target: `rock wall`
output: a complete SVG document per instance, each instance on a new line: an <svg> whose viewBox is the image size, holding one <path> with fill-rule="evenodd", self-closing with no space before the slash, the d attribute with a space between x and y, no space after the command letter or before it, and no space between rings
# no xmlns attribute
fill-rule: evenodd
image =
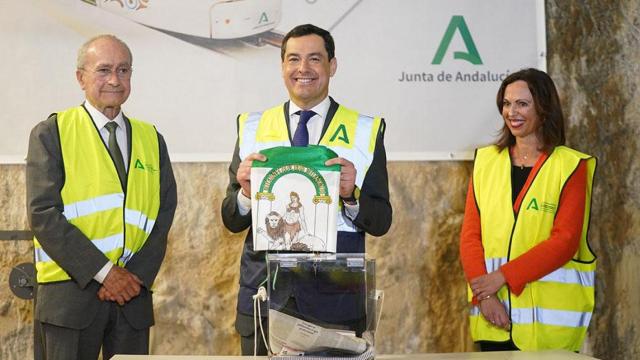
<svg viewBox="0 0 640 360"><path fill-rule="evenodd" d="M640 210L638 144L640 116L639 88L640 82L640 0L616 1L559 1L547 1L548 69L559 88L567 116L569 145L597 156L599 161L594 192L590 244L599 257L597 281L597 304L585 351L605 359L630 359L640 357L639 297ZM368 253L377 259L378 287L385 290L384 309L377 340L379 353L473 351L466 320L465 287L458 255L458 235L463 214L465 192L471 168L471 162L395 162L389 164L390 187L395 219L390 232L381 238L368 238ZM233 355L239 353L239 340L233 328L240 256L244 234L231 234L222 226L219 211L227 181L227 164L199 163L174 164L180 200L171 234L166 260L156 283L156 326L152 329L151 352L157 354L204 354ZM10 270L15 264L32 260L31 242L0 239L0 359L29 359L32 353L32 303L12 296L7 285ZM26 229L24 165L0 165L0 230Z"/></svg>
<svg viewBox="0 0 640 360"><path fill-rule="evenodd" d="M368 253L377 260L377 286L385 291L383 313L377 338L379 351L384 353L464 351L471 349L466 327L464 282L458 258L458 235L464 208L464 198L471 167L470 162L430 163L397 162L389 164L391 197L394 209L394 222L389 233L383 237L368 239ZM228 180L226 164L173 164L178 186L179 205L171 232L166 258L155 285L156 325L152 330L151 349L154 354L239 354L239 340L233 327L238 286L239 260L245 233L232 234L223 227L220 216L220 206ZM31 336L32 302L15 298L4 285L0 290L3 311L0 315L2 346L1 358L23 359L32 349ZM12 209L17 209L15 221L0 224L6 229L25 228L24 201L24 166L1 166L0 184L5 184L2 200L10 199ZM0 241L1 276L8 277L8 269L17 263L32 260L30 241Z"/></svg>
<svg viewBox="0 0 640 360"><path fill-rule="evenodd" d="M23 300L13 295L9 287L9 278L11 269L20 263L33 262L33 249L32 242L26 241L13 241L0 238L0 359L13 359L18 360L31 358L33 350L33 328L32 324L33 316L33 305L31 301ZM25 206L25 186L24 165L0 165L0 230L15 230L28 229Z"/></svg>
<svg viewBox="0 0 640 360"><path fill-rule="evenodd" d="M568 142L575 147L598 157L590 234L590 242L598 257L598 266L596 290L596 309L591 328L590 342L594 353L606 359L628 359L640 357L640 310L638 306L640 263L637 259L640 254L640 163L636 155L639 151L640 117L640 1L558 1L547 1L548 63L551 76L556 80L569 121Z"/></svg>

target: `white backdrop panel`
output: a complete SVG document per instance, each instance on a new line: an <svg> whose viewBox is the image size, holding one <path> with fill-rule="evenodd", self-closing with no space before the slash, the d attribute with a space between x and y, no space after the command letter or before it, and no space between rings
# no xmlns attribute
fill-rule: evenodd
<svg viewBox="0 0 640 360"><path fill-rule="evenodd" d="M283 34L295 25L310 22L330 30L335 38L338 70L331 82L330 94L339 102L368 114L383 116L387 122L386 145L389 160L430 160L471 159L473 148L492 141L501 123L495 104L495 96L502 77L525 67L545 69L546 53L543 0L398 0L281 0L281 18L273 31ZM125 113L154 123L166 138L173 161L229 161L234 146L237 114L246 111L257 111L285 101L287 96L280 74L279 48L271 45L256 45L240 40L216 40L175 36L147 26L79 0L0 0L0 40L4 49L0 78L6 89L0 98L1 116L0 163L22 162L26 154L28 134L32 127L51 113L80 103L84 97L75 79L76 49L88 38L100 33L114 33L130 45L134 56L132 94L124 107ZM463 18L482 63L474 64L454 57L454 52L468 52L469 43L464 41L461 27L455 30L441 63L431 64L453 16ZM169 3L174 22L164 28L179 29L181 22L190 22L189 5L197 1L143 0L147 7L138 11L158 11ZM480 77L487 74L494 79L480 81ZM466 75L476 77L471 80L461 79ZM125 5L142 1L128 0ZM115 0L98 0L99 4Z"/></svg>

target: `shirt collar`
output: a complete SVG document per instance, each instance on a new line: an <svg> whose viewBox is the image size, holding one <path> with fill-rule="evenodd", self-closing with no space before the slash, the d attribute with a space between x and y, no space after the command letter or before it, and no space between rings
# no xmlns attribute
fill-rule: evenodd
<svg viewBox="0 0 640 360"><path fill-rule="evenodd" d="M313 110L317 114L323 119L327 118L326 117L331 103L328 96L318 104L312 108L307 110ZM293 101L289 101L289 118L291 118L294 114L302 109L296 105Z"/></svg>
<svg viewBox="0 0 640 360"><path fill-rule="evenodd" d="M89 101L85 100L84 105L93 120L96 126L100 131L109 121L113 121L108 118L102 113L93 106ZM126 129L122 111L121 109L120 111L113 120L117 123L120 128L124 131Z"/></svg>

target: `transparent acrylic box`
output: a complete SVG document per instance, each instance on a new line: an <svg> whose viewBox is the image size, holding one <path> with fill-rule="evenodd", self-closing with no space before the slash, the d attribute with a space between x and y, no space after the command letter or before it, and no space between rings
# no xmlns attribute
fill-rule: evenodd
<svg viewBox="0 0 640 360"><path fill-rule="evenodd" d="M334 254L320 253L267 253L269 328L269 345L273 354L291 356L300 355L318 357L337 356L367 358L362 355L368 353L373 357L376 322L377 295L375 281L375 260L366 258L366 254L358 253L354 254L342 253Z"/></svg>

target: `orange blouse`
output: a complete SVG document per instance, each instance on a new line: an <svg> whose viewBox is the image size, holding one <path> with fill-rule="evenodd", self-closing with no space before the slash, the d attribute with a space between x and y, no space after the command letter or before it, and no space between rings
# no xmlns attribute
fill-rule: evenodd
<svg viewBox="0 0 640 360"><path fill-rule="evenodd" d="M587 180L587 169L585 160L581 160L575 172L567 181L560 197L558 208L550 236L523 254L501 266L500 268L512 293L519 295L524 289L527 283L535 281L557 269L572 259L578 249L582 232ZM480 217L476 203L473 188L473 178L469 183L460 242L460 255L467 282L479 276L487 274L482 243ZM528 177L513 206L515 213L519 210L523 197L548 155L542 154ZM474 303L478 302L474 297Z"/></svg>

